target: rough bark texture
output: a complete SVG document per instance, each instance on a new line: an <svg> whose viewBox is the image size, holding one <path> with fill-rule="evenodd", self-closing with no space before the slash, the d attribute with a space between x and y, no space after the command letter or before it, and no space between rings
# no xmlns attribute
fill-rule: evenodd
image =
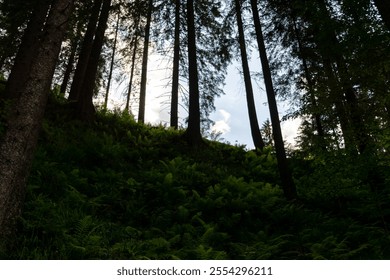
<svg viewBox="0 0 390 280"><path fill-rule="evenodd" d="M92 7L90 19L89 18L87 29L82 45L78 61L74 75L68 99L70 101L77 101L79 98L87 69L88 64L90 57L96 31L97 25L99 19L99 15L103 0L94 0L94 6Z"/></svg>
<svg viewBox="0 0 390 280"><path fill-rule="evenodd" d="M242 18L241 13L241 7L240 0L235 0L235 5L239 38L240 51L243 70L244 80L246 91L246 95L248 111L252 138L254 143L254 146L259 149L263 149L265 145L261 135L259 126L255 107L255 103L250 73L247 54L244 33Z"/></svg>
<svg viewBox="0 0 390 280"><path fill-rule="evenodd" d="M251 0L251 5L255 27L256 35L262 67L268 102L273 132L278 167L282 183L282 186L285 197L290 200L296 198L297 194L294 182L293 181L291 172L287 162L286 154L280 124L280 122L275 94L273 86L272 78L268 60L258 11L256 0Z"/></svg>
<svg viewBox="0 0 390 280"><path fill-rule="evenodd" d="M45 23L48 11L50 7L50 1L44 1L35 8L24 34L16 56L14 62L11 72L8 79L5 91L5 99L15 99L19 97L18 94L24 86L28 78L32 62L37 52L37 51L42 33L41 31Z"/></svg>
<svg viewBox="0 0 390 280"><path fill-rule="evenodd" d="M185 135L189 144L194 148L200 147L202 140L200 129L200 116L199 91L197 62L196 45L196 35L194 17L194 0L187 0L187 18L188 40L188 52L189 74L189 109L188 126Z"/></svg>
<svg viewBox="0 0 390 280"><path fill-rule="evenodd" d="M21 208L23 203L30 166L32 161L47 100L50 90L50 86L58 56L61 47L61 43L65 33L68 20L73 7L73 0L55 0L52 6L42 38L42 40L31 66L30 74L24 88L20 92L20 99L15 103L7 122L7 129L1 140L0 147L0 250L4 250L10 243L15 223L21 212Z"/></svg>
<svg viewBox="0 0 390 280"><path fill-rule="evenodd" d="M143 123L144 123L145 117L145 111L146 93L147 73L149 45L150 29L151 23L151 19L153 7L153 0L149 0L147 15L147 20L145 29L144 46L143 53L142 68L141 79L140 98L139 103L138 122Z"/></svg>

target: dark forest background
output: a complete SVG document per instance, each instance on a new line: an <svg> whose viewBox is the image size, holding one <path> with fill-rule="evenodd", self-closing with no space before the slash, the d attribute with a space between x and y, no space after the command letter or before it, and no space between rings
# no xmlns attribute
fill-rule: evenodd
<svg viewBox="0 0 390 280"><path fill-rule="evenodd" d="M390 73L390 5L384 0L291 0L236 0L232 1L202 0L94 0L84 1L62 0L2 0L0 7L0 256L9 259L277 259L389 259L390 187L389 183L390 107L389 91ZM242 146L218 142L219 136L210 132L210 113L215 109L213 100L222 95L227 68L234 61L241 62L251 133L255 150L249 151ZM152 126L145 123L145 105L149 56L152 51L171 61L169 82L170 125ZM253 74L249 66L250 49L259 61L271 119L261 125L256 116ZM282 118L300 118L302 123L296 148L287 150L282 135L277 100L290 103L289 113ZM108 100L113 83L127 84L123 97L124 108L108 108ZM181 121L178 113L181 106L189 115ZM104 100L100 105L93 102L97 99Z"/></svg>

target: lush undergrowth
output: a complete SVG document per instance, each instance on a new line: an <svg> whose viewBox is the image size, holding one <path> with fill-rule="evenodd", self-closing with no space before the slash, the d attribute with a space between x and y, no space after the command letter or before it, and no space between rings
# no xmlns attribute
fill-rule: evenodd
<svg viewBox="0 0 390 280"><path fill-rule="evenodd" d="M56 105L48 110L31 174L23 216L19 224L14 247L10 255L2 257L13 259L386 259L390 258L390 238L387 227L390 220L389 190L385 187L378 191L370 190L361 171L362 167L352 160L340 155L310 161L297 158L291 159L300 199L295 202L286 202L278 185L276 161L270 149L260 152L247 151L240 147L209 141L200 150L192 151L181 138L182 133L170 129L137 124L130 116L111 113L99 113L97 122L88 125L69 119L64 108Z"/></svg>

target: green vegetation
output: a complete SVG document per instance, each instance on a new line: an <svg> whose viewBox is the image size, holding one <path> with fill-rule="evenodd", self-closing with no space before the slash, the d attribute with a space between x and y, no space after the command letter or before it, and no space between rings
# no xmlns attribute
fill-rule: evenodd
<svg viewBox="0 0 390 280"><path fill-rule="evenodd" d="M384 156L377 165L386 181L373 190L373 183L364 168L364 163L343 154L329 154L310 159L294 153L290 158L299 197L299 201L287 202L280 188L276 160L270 147L261 152L247 151L242 147L209 141L200 149L194 152L182 138L183 132L163 127L154 127L137 123L127 114L100 112L95 123L87 124L71 119L65 106L51 101L47 112L29 181L25 205L11 254L1 257L11 259L386 259L390 258L390 236L388 230L390 218L389 158Z"/></svg>

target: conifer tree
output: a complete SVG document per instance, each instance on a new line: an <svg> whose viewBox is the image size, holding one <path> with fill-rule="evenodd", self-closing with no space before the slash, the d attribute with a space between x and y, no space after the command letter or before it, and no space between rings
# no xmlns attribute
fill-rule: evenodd
<svg viewBox="0 0 390 280"><path fill-rule="evenodd" d="M111 4L112 0L103 0L103 3L101 13L99 17L99 21L96 30L95 36L91 50L84 78L82 84L81 93L77 102L77 114L79 118L86 121L90 121L94 120L95 116L95 108L93 102L93 97L95 88L95 84L98 70L99 62L101 54L104 41L104 35L107 27L107 23L109 15L111 8Z"/></svg>
<svg viewBox="0 0 390 280"><path fill-rule="evenodd" d="M42 121L48 96L49 96L51 82L60 50L62 41L66 31L67 23L73 8L73 0L55 0L52 4L44 30L42 38L37 50L36 55L31 63L28 79L20 93L20 98L14 103L9 115L7 117L7 128L0 142L0 250L4 250L14 232L15 223L21 212L26 190L26 184L34 153L37 143L40 125Z"/></svg>
<svg viewBox="0 0 390 280"><path fill-rule="evenodd" d="M199 87L198 68L197 57L196 34L195 19L194 4L194 0L187 0L187 15L188 49L189 89L189 109L188 126L186 130L186 137L191 146L196 148L200 146L202 142L200 122Z"/></svg>
<svg viewBox="0 0 390 280"><path fill-rule="evenodd" d="M78 60L71 87L69 95L68 100L74 102L78 101L80 96L82 87L91 53L92 48L95 34L103 1L104 0L94 0L93 5L90 12L90 19L89 17L86 33L85 33Z"/></svg>
<svg viewBox="0 0 390 280"><path fill-rule="evenodd" d="M142 62L141 84L140 91L139 107L138 116L138 122L144 123L145 119L146 92L147 78L148 64L149 50L150 36L151 24L153 8L153 0L148 0L148 3L146 17L146 23L144 37L143 55Z"/></svg>
<svg viewBox="0 0 390 280"><path fill-rule="evenodd" d="M273 136L276 154L280 176L285 197L290 200L296 198L297 195L295 185L293 181L291 172L289 167L287 161L283 138L281 128L275 93L274 91L271 73L265 46L257 5L257 0L250 0L252 11L256 35L260 59L261 61L268 102L272 126Z"/></svg>
<svg viewBox="0 0 390 280"><path fill-rule="evenodd" d="M22 38L22 42L18 49L10 75L9 75L5 91L5 98L10 98L14 99L18 98L23 87L26 82L34 56L35 56L41 35L41 31L45 23L47 14L50 7L50 1L44 0L46 1L40 1L31 14L29 22Z"/></svg>
<svg viewBox="0 0 390 280"><path fill-rule="evenodd" d="M245 83L247 104L248 109L251 132L254 145L257 149L263 149L265 145L261 135L256 113L254 97L253 90L249 68L244 33L243 22L241 12L241 5L240 0L235 0L235 10L236 14L238 31L239 35L239 42L244 79Z"/></svg>
<svg viewBox="0 0 390 280"><path fill-rule="evenodd" d="M172 80L171 101L170 112L170 126L176 129L178 128L178 114L179 92L179 74L180 52L180 24L181 0L175 0L175 21L174 30L175 28L174 35L174 52L173 59Z"/></svg>
<svg viewBox="0 0 390 280"><path fill-rule="evenodd" d="M111 59L110 64L109 74L107 84L105 97L104 108L106 111L108 103L108 99L110 88L112 77L115 59L116 51L117 47L118 33L120 22L120 12L118 12L117 17L117 19L115 27L114 41L113 43Z"/></svg>

